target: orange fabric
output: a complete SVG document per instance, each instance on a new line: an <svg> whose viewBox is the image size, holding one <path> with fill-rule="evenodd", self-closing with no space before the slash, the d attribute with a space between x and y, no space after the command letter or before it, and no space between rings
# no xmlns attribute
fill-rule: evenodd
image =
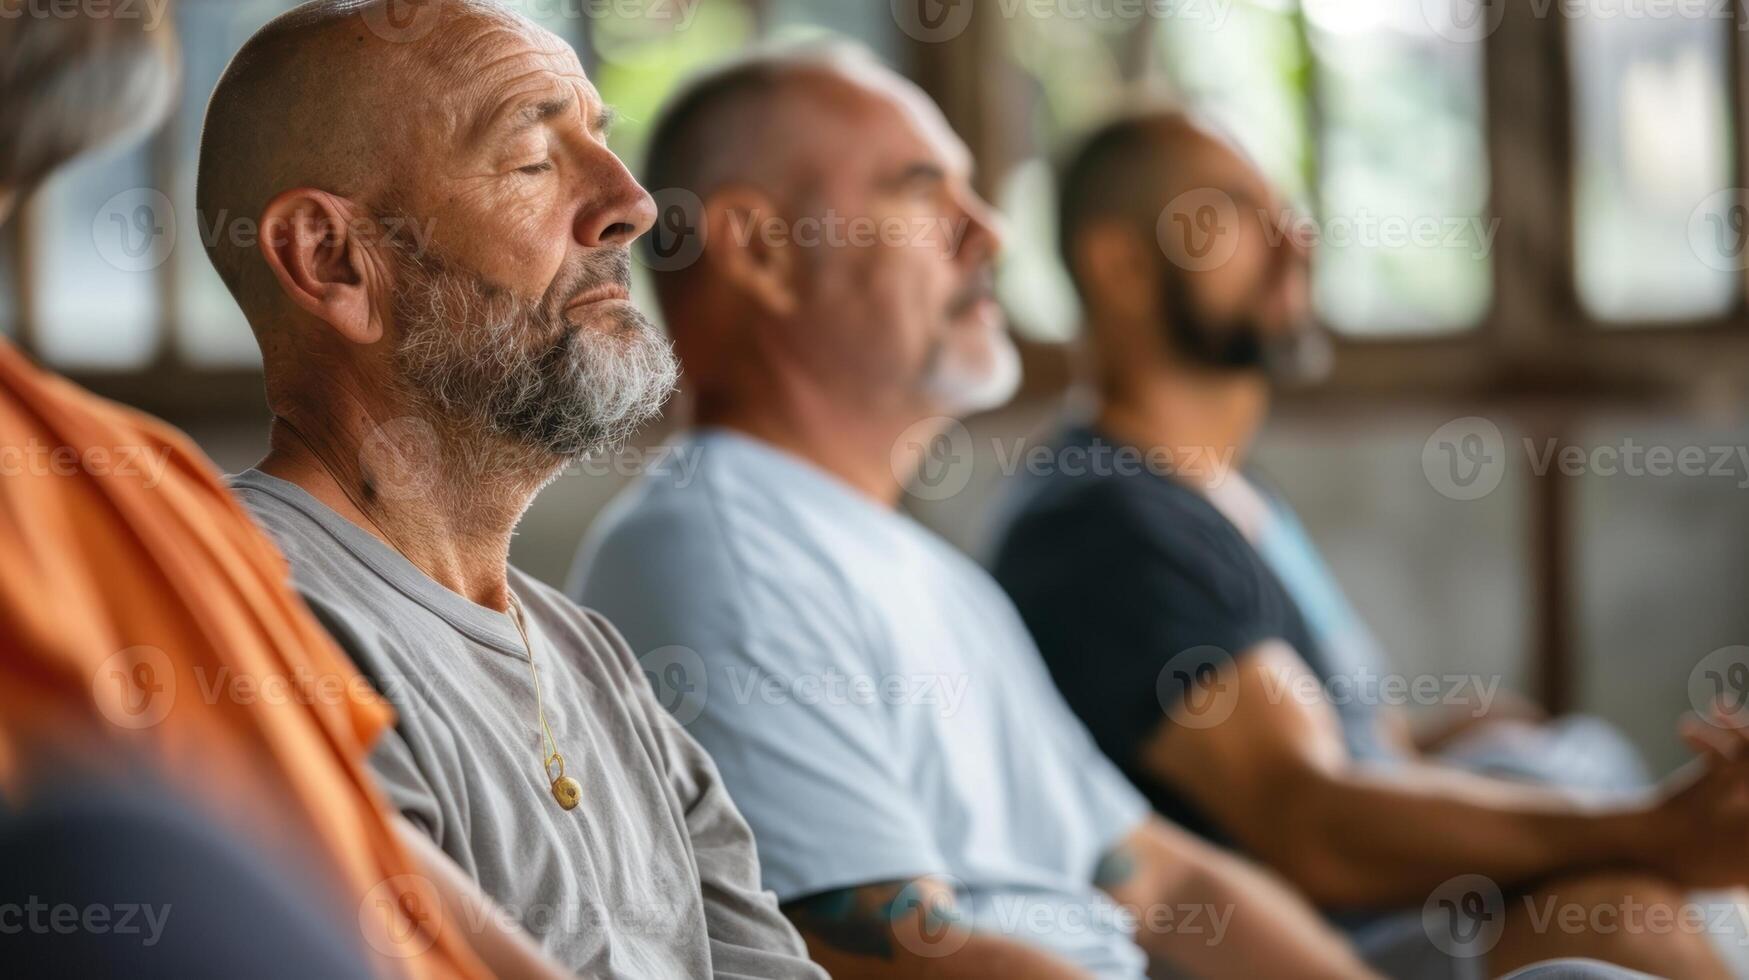
<svg viewBox="0 0 1749 980"><path fill-rule="evenodd" d="M203 454L177 431L38 370L0 339L0 792L17 799L33 779L54 776L66 762L81 771L119 770L143 762L279 861L297 861L337 893L336 921L358 924L360 950L386 974L425 977L483 976L487 973L461 937L422 905L431 894L394 836L388 806L369 781L363 761L370 745L394 717L290 589L287 564L241 509Z"/></svg>

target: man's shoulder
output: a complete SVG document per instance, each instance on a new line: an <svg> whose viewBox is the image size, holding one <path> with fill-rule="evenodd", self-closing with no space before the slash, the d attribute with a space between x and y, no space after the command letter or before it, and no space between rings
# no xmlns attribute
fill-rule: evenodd
<svg viewBox="0 0 1749 980"><path fill-rule="evenodd" d="M739 470L710 460L708 450L700 464L685 475L646 475L609 503L585 538L567 592L588 604L600 577L636 580L641 588L655 589L665 582L684 581L690 593L745 592L750 585L780 583L785 587L806 588L831 566L820 541L773 487L758 482Z"/></svg>
<svg viewBox="0 0 1749 980"><path fill-rule="evenodd" d="M858 599L832 549L786 501L740 471L723 472L706 461L685 481L646 475L607 507L584 541L564 592L581 605L597 610L620 631L638 654L675 645L732 656L776 655L788 647L787 638L814 632L831 622L838 633L861 620Z"/></svg>
<svg viewBox="0 0 1749 980"><path fill-rule="evenodd" d="M316 578L305 574L310 565L328 566L339 543L317 519L302 508L289 494L279 491L262 475L253 470L227 476L226 482L234 496L239 500L254 523L272 539L293 569L293 578L302 586L306 580Z"/></svg>
<svg viewBox="0 0 1749 980"><path fill-rule="evenodd" d="M1042 540L1057 541L1066 537L1078 540L1108 542L1133 547L1146 547L1171 553L1186 549L1204 550L1214 546L1226 551L1232 544L1226 520L1191 489L1173 481L1168 475L1144 470L1106 469L1074 473L1054 473L1039 477L1014 506L1000 532L1000 550L1007 551Z"/></svg>

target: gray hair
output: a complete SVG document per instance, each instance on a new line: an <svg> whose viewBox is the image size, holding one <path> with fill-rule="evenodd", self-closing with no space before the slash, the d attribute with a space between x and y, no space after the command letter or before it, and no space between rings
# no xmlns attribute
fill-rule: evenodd
<svg viewBox="0 0 1749 980"><path fill-rule="evenodd" d="M28 190L56 168L87 150L148 131L164 119L176 94L180 73L171 27L138 18L81 14L74 16L44 16L21 10L0 19L0 134L0 188Z"/></svg>

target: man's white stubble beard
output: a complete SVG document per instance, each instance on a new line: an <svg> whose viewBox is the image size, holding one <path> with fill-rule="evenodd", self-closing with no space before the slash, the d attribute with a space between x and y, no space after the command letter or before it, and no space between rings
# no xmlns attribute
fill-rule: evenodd
<svg viewBox="0 0 1749 980"><path fill-rule="evenodd" d="M989 340L989 358L987 363L972 364L962 357L953 356L951 348L945 348L932 365L925 379L926 392L944 415L961 417L995 409L1008 403L1016 393L1022 380L1022 368L1018 349L1006 330L998 329Z"/></svg>
<svg viewBox="0 0 1749 980"><path fill-rule="evenodd" d="M404 262L395 308L402 336L395 353L397 373L407 399L430 413L456 447L475 456L469 477L489 482L493 471L543 469L554 472L569 459L620 447L643 425L659 415L678 378L678 364L669 343L642 314L629 306L613 313L614 323L577 327L441 263L413 257ZM547 344L533 338L555 338Z"/></svg>

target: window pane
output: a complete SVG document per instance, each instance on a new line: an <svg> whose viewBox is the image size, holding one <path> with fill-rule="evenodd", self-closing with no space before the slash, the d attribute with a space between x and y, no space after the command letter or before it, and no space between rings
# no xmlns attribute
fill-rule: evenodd
<svg viewBox="0 0 1749 980"><path fill-rule="evenodd" d="M1254 158L1266 176L1292 198L1304 199L1311 165L1306 113L1307 63L1291 0L1235 0L1222 11L1221 5L1185 5L1186 16L1161 18L1157 26L1159 69L1185 103L1228 131ZM1205 6L1209 13L1203 16L1187 15Z"/></svg>
<svg viewBox="0 0 1749 980"><path fill-rule="evenodd" d="M1059 341L1073 336L1080 316L1073 288L1057 257L1053 174L1047 159L1109 110L1124 88L1119 53L1127 30L1138 28L1136 20L1065 16L1045 4L1020 5L1005 22L1010 57L1024 86L1015 86L1012 97L1024 100L1027 148L1036 154L1005 173L994 200L1011 227L997 273L997 291L1017 333L1040 340Z"/></svg>
<svg viewBox="0 0 1749 980"><path fill-rule="evenodd" d="M610 142L620 156L640 166L643 145L650 124L665 97L690 72L733 53L753 38L753 20L744 5L734 0L698 0L694 3L652 2L638 9L647 11L645 16L604 18L591 22L590 43L594 56L594 80L604 100L620 112Z"/></svg>
<svg viewBox="0 0 1749 980"><path fill-rule="evenodd" d="M1487 215L1488 171L1483 121L1482 36L1455 32L1461 11L1443 9L1473 0L1306 0L1305 11L1323 112L1315 298L1321 316L1338 329L1355 334L1435 333L1470 327L1485 314L1491 295L1490 255L1497 223Z"/></svg>
<svg viewBox="0 0 1749 980"><path fill-rule="evenodd" d="M196 215L194 206L196 169L200 135L206 104L227 62L253 32L291 5L283 0L180 0L175 10L182 42L185 77L178 114L168 134L174 141L174 188L171 195L179 218L178 243L173 259L177 288L178 321L175 336L180 354L191 363L218 366L253 365L259 362L259 352L245 318L204 253L204 244L214 236L249 227L237 223L245 218L252 223L256 215Z"/></svg>
<svg viewBox="0 0 1749 980"><path fill-rule="evenodd" d="M82 159L50 179L37 194L31 271L39 350L43 360L61 367L127 368L144 364L155 352L161 302L157 277L173 249L178 229L168 198L152 186L147 152L141 145Z"/></svg>
<svg viewBox="0 0 1749 980"><path fill-rule="evenodd" d="M1728 19L1706 16L1651 18L1604 16L1581 11L1568 20L1574 98L1575 220L1576 275L1579 297L1588 310L1604 320L1676 320L1724 312L1738 299L1745 260L1745 214L1731 193L1733 127L1729 118Z"/></svg>
<svg viewBox="0 0 1749 980"><path fill-rule="evenodd" d="M822 3L817 0L768 0L770 29L773 37L780 40L792 37L806 37L828 32L856 40L866 45L889 64L897 64L903 56L896 23L889 3L852 2Z"/></svg>

